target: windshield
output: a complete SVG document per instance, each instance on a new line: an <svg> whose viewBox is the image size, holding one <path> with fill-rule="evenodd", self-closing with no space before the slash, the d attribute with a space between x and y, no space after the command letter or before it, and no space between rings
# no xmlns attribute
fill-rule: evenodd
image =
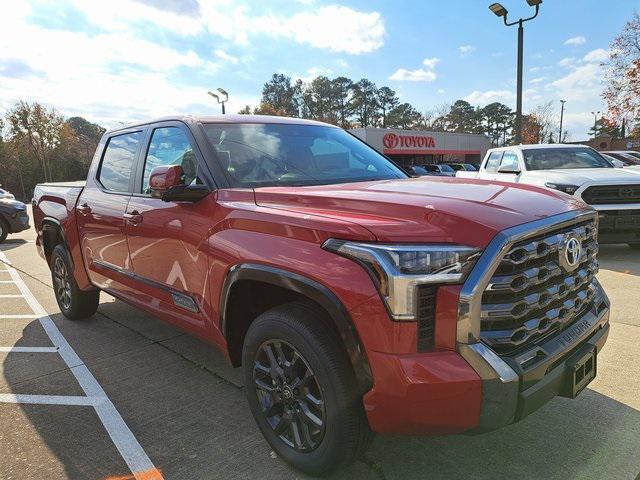
<svg viewBox="0 0 640 480"><path fill-rule="evenodd" d="M203 125L207 137L214 149L233 186L238 187L249 187L295 185L315 185L403 178L407 178L406 174L375 150L341 129L325 126L281 124L231 124L212 123Z"/></svg>
<svg viewBox="0 0 640 480"><path fill-rule="evenodd" d="M524 149L523 152L525 163L528 170L576 169L587 168L612 168L613 165L596 152L588 148L579 147L573 148L554 148Z"/></svg>
<svg viewBox="0 0 640 480"><path fill-rule="evenodd" d="M441 164L440 167L441 172L450 173L455 173L455 172L451 167L451 166L445 164Z"/></svg>

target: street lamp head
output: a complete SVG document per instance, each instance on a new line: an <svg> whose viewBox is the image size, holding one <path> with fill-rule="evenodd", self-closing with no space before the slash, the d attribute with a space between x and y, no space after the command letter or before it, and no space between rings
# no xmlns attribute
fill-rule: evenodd
<svg viewBox="0 0 640 480"><path fill-rule="evenodd" d="M219 96L216 94L210 91L207 92L207 93L214 98L219 102Z"/></svg>
<svg viewBox="0 0 640 480"><path fill-rule="evenodd" d="M506 17L506 16L508 12L506 8L499 3L493 3L493 4L489 6L489 8L496 16L501 17Z"/></svg>
<svg viewBox="0 0 640 480"><path fill-rule="evenodd" d="M228 97L228 92L225 90L221 88L217 88L218 91L224 95Z"/></svg>
<svg viewBox="0 0 640 480"><path fill-rule="evenodd" d="M527 2L530 6L534 7L540 5L542 2L542 0L527 0Z"/></svg>

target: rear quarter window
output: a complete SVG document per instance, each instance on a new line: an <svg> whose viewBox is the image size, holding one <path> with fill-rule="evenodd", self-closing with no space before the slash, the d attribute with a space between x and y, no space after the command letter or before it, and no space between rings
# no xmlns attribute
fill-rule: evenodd
<svg viewBox="0 0 640 480"><path fill-rule="evenodd" d="M98 174L97 180L106 190L114 192L129 192L130 188L130 182L137 151L140 143L142 132L133 132L112 137L108 140Z"/></svg>
<svg viewBox="0 0 640 480"><path fill-rule="evenodd" d="M493 151L489 156L485 164L485 171L489 173L496 173L501 159L503 155L503 151Z"/></svg>

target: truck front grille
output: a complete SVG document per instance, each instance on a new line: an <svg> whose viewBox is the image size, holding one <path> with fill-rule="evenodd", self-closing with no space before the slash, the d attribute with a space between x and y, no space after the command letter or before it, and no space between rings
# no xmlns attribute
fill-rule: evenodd
<svg viewBox="0 0 640 480"><path fill-rule="evenodd" d="M595 291L593 280L598 270L596 255L598 251L597 236L597 225L591 220L557 230L516 243L505 253L482 296L481 317L481 335L484 341L500 354L512 353L529 344L544 338L554 331L565 328L590 308ZM579 238L582 245L582 253L574 270L569 272L562 265L559 255L564 255L562 248L567 238L573 236Z"/></svg>
<svg viewBox="0 0 640 480"><path fill-rule="evenodd" d="M435 321L437 286L421 285L417 287L417 342L418 352L424 352L433 349L435 342Z"/></svg>
<svg viewBox="0 0 640 480"><path fill-rule="evenodd" d="M583 193L582 196L585 202L592 205L613 204L621 204L640 203L640 184L632 184L628 185L617 185L595 186L588 187Z"/></svg>

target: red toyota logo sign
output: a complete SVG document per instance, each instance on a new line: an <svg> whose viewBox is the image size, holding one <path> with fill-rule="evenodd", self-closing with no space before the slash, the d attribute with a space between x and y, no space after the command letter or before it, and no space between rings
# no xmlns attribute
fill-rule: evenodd
<svg viewBox="0 0 640 480"><path fill-rule="evenodd" d="M383 136L383 146L385 150L406 149L431 149L436 147L435 140L432 136L416 135L401 135L389 132Z"/></svg>
<svg viewBox="0 0 640 480"><path fill-rule="evenodd" d="M399 136L393 133L386 133L383 138L383 144L385 148L389 149L393 149L398 145L399 141Z"/></svg>

